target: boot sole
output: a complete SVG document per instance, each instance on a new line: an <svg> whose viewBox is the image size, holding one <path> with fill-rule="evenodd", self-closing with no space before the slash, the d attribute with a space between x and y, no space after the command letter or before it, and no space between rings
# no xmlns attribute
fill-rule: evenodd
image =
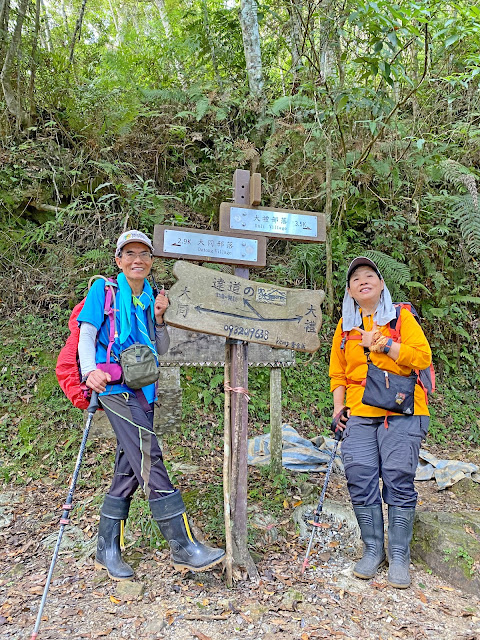
<svg viewBox="0 0 480 640"><path fill-rule="evenodd" d="M175 569L180 571L185 569L189 570L193 572L202 572L208 570L223 561L226 555L224 554L212 562L206 565L200 567L196 567L186 564L181 564L173 562L173 565Z"/></svg>
<svg viewBox="0 0 480 640"><path fill-rule="evenodd" d="M386 560L385 558L378 566L376 571L371 575L360 574L360 573L353 571L353 575L358 578L367 580L371 579L375 576L377 572L382 566L386 565Z"/></svg>
<svg viewBox="0 0 480 640"><path fill-rule="evenodd" d="M411 583L407 584L403 583L404 584L399 583L395 583L388 581L387 581L389 585L395 588L400 589L406 589L410 587Z"/></svg>
<svg viewBox="0 0 480 640"><path fill-rule="evenodd" d="M134 576L134 574L128 577L117 577L110 574L107 567L101 564L97 561L96 560L93 567L97 570L103 570L107 571L108 577L113 580L116 581L124 581L131 580Z"/></svg>

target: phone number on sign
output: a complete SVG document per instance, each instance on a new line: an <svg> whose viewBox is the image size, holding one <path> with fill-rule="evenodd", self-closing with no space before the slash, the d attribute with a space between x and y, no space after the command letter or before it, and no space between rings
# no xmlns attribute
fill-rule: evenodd
<svg viewBox="0 0 480 640"><path fill-rule="evenodd" d="M236 336L260 340L268 340L269 335L268 331L263 329L249 328L244 328L239 326L229 325L225 325L224 330L228 332L228 337Z"/></svg>

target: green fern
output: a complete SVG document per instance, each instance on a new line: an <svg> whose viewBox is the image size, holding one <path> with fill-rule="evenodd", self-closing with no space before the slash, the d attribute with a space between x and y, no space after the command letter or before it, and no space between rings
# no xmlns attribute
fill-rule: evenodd
<svg viewBox="0 0 480 640"><path fill-rule="evenodd" d="M140 88L139 91L145 102L163 102L185 104L189 102L190 98L185 92L177 88L155 89Z"/></svg>
<svg viewBox="0 0 480 640"><path fill-rule="evenodd" d="M386 282L394 283L398 287L406 286L412 279L410 269L404 264L396 260L390 256L382 252L374 250L367 250L364 255L375 263L378 267L382 275Z"/></svg>
<svg viewBox="0 0 480 640"><path fill-rule="evenodd" d="M457 198L455 203L452 208L452 212L458 220L459 227L467 249L472 256L480 256L480 211L477 204L475 205L470 195Z"/></svg>
<svg viewBox="0 0 480 640"><path fill-rule="evenodd" d="M445 160L440 163L443 174L446 179L457 187L463 187L467 189L469 193L455 198L455 203L452 208L452 212L458 221L459 227L467 249L472 256L480 256L480 211L478 199L478 193L475 175L462 165L454 160Z"/></svg>

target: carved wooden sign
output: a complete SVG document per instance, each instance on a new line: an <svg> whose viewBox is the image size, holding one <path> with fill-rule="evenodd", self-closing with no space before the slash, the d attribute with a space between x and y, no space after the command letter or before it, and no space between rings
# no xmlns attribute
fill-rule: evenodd
<svg viewBox="0 0 480 640"><path fill-rule="evenodd" d="M174 258L197 261L242 265L253 267L262 267L266 265L266 239L258 236L250 236L241 234L223 233L175 226L155 225L153 243L155 256Z"/></svg>
<svg viewBox="0 0 480 640"><path fill-rule="evenodd" d="M211 334L194 332L170 325L168 330L170 341L170 345L167 353L158 357L160 366L164 368L174 366L184 365L203 366L223 366L225 361L225 337ZM248 350L248 366L285 367L295 365L295 353L289 349L275 349L268 345L252 343Z"/></svg>
<svg viewBox="0 0 480 640"><path fill-rule="evenodd" d="M224 203L220 204L220 220L219 227L222 232L236 232L261 236L300 240L304 242L324 242L326 238L325 216L319 213L297 210L280 209L268 207L253 207L240 204Z"/></svg>
<svg viewBox="0 0 480 640"><path fill-rule="evenodd" d="M249 280L215 270L180 261L175 263L173 273L177 280L169 292L170 305L165 314L165 321L173 326L235 339L305 352L315 352L319 347L318 333L322 322L321 305L325 295L323 291L288 289L269 284Z"/></svg>

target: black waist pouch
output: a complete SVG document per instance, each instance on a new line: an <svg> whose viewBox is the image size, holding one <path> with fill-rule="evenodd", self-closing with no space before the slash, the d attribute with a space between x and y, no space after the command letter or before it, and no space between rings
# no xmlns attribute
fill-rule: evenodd
<svg viewBox="0 0 480 640"><path fill-rule="evenodd" d="M402 376L385 371L380 369L371 363L369 363L364 393L362 400L363 404L383 409L387 411L409 415L414 415L414 395L417 378L416 374L412 374L408 376Z"/></svg>

